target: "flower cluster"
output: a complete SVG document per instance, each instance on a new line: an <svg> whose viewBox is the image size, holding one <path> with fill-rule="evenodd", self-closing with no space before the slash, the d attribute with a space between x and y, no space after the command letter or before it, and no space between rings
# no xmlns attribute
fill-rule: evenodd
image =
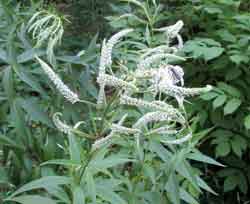
<svg viewBox="0 0 250 204"><path fill-rule="evenodd" d="M143 115L133 124L131 128L122 126L120 122L111 126L111 133L107 136L96 141L93 146L96 148L106 144L106 141L110 141L115 134L134 135L138 144L140 135L156 134L165 135L175 135L184 131L187 127L187 122L184 114L182 113L183 109L183 102L185 97L192 96L205 92L210 91L212 87L208 86L204 88L184 88L184 71L180 66L169 64L170 60L185 60L185 58L176 55L177 51L183 47L183 42L180 34L179 33L183 25L183 21L178 21L176 24L155 30L166 32L166 45L161 45L157 47L148 49L140 57L136 68L129 76L122 79L106 73L106 67L111 66L112 62L111 55L113 46L117 43L120 38L132 31L131 29L124 30L116 34L107 41L103 41L99 69L99 74L97 80L100 87L98 102L98 104L104 104L105 94L104 86L109 86L118 88L119 92L120 104L123 105L135 106L139 108L143 108L148 111ZM138 93L142 93L143 91L147 91L147 93L152 93L153 96L164 94L167 96L174 97L178 102L180 109L175 108L171 105L161 100L148 101L137 97ZM190 132L183 137L172 140L161 139L161 142L169 144L180 144L188 140L192 137L192 133ZM145 82L142 84L146 85L146 90L141 91L140 82ZM155 128L149 128L148 124L160 124ZM176 37L178 44L171 46L171 43Z"/></svg>
<svg viewBox="0 0 250 204"><path fill-rule="evenodd" d="M188 88L184 87L184 72L181 66L169 64L174 60L183 61L186 59L176 55L177 51L182 48L182 39L179 33L184 23L179 20L176 24L158 29L158 31L164 31L167 37L165 45L161 45L157 47L148 49L140 56L135 70L128 72L122 78L109 73L107 69L111 70L112 62L112 49L119 41L123 37L132 31L132 29L125 29L112 36L109 40L104 39L102 44L98 76L97 81L100 87L97 104L100 107L105 105L105 86L115 87L118 91L119 103L122 105L132 106L145 110L143 115L134 122L130 128L123 125L127 116L122 117L119 122L110 126L110 132L107 136L97 139L92 145L92 150L95 150L105 145L111 144L112 140L115 136L126 135L134 135L136 142L136 146L140 149L140 141L143 136L149 136L153 134L164 136L178 135L185 135L171 140L160 137L162 142L168 144L180 144L187 141L193 136L189 129L183 105L183 101L187 97L210 91L212 87L207 85L205 88ZM67 86L61 81L48 65L38 58L38 59L44 70L55 84L64 97L73 103L79 101L77 95L71 92ZM59 120L58 115L54 115L54 120L55 124L63 133L68 133L73 129L66 125ZM165 101L166 97L174 97L177 101L180 107L176 108ZM153 99L150 101L140 97L144 91L150 94ZM171 46L171 41L176 38L178 45Z"/></svg>

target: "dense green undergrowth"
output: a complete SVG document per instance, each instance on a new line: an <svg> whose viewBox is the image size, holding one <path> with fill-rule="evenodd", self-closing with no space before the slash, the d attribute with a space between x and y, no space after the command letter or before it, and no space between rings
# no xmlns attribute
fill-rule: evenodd
<svg viewBox="0 0 250 204"><path fill-rule="evenodd" d="M59 2L49 1L42 3L38 1L19 2L14 0L6 1L2 0L0 10L1 22L0 41L0 74L1 78L0 97L0 200L8 198L20 203L54 203L51 199L64 203L80 204L87 203L192 203L206 203L245 204L249 202L250 167L249 162L250 97L249 92L250 78L250 18L248 1L219 0L157 1L137 1L133 0L113 1L83 1L79 0ZM213 85L213 90L193 99L187 98L184 102L186 109L186 117L193 133L193 139L187 144L176 146L163 145L157 140L149 139L143 144L144 156L134 147L132 139L117 140L111 148L105 148L95 154L91 153L91 146L95 140L108 134L110 125L118 120L125 112L130 115L126 125L130 125L146 110L127 107L118 108L117 91L112 88L106 89L107 106L100 109L82 103L70 104L57 91L35 58L36 55L53 65L53 69L71 89L82 99L95 104L98 97L99 88L96 81L98 70L102 40L125 28L133 28L134 32L130 33L125 41L120 42L114 49L113 56L112 74L123 78L125 74L133 71L140 54L163 43L166 36L156 28L172 25L181 19L184 23L181 34L186 44L177 54L184 57L188 60L177 63L185 68L185 87L200 87L209 84ZM61 17L64 30L62 40L51 47L47 45L47 40L39 45L29 29L29 21L34 14L43 9ZM80 127L81 133L75 133L78 137L67 137L55 128L52 118L55 112L61 112L63 119L73 126L79 121L85 121ZM152 100L152 95L137 93L143 99ZM177 105L174 100L170 100L170 104ZM224 167L210 158L218 160Z"/></svg>

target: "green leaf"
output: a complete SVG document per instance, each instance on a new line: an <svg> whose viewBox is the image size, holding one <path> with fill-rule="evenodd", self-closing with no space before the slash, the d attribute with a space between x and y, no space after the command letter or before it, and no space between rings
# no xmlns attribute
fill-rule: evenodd
<svg viewBox="0 0 250 204"><path fill-rule="evenodd" d="M69 148L70 156L71 160L77 163L81 163L81 153L80 149L76 136L72 133L68 135L69 143Z"/></svg>
<svg viewBox="0 0 250 204"><path fill-rule="evenodd" d="M230 70L226 73L226 77L225 75L227 81L233 80L239 78L237 77L241 76L242 72L239 68L235 67L231 69L228 69Z"/></svg>
<svg viewBox="0 0 250 204"><path fill-rule="evenodd" d="M43 96L47 97L47 94L46 93L39 83L37 78L30 73L22 67L20 66L18 66L18 67L14 69L19 78L25 83L30 86L33 90L39 92L37 93L41 93Z"/></svg>
<svg viewBox="0 0 250 204"><path fill-rule="evenodd" d="M211 48L203 49L204 60L205 59L207 61L211 60L218 57L223 53L224 49L224 48L217 47L213 47Z"/></svg>
<svg viewBox="0 0 250 204"><path fill-rule="evenodd" d="M106 201L108 201L112 204L126 204L128 203L124 200L116 193L109 188L107 188L104 186L102 186L98 185L96 189L97 191L98 196L99 196Z"/></svg>
<svg viewBox="0 0 250 204"><path fill-rule="evenodd" d="M246 176L242 173L239 173L238 178L238 186L241 192L245 194L247 194L248 190L248 184Z"/></svg>
<svg viewBox="0 0 250 204"><path fill-rule="evenodd" d="M231 151L230 144L227 142L222 142L224 143L219 143L216 147L216 154L217 158L218 156L222 157L227 156L230 152Z"/></svg>
<svg viewBox="0 0 250 204"><path fill-rule="evenodd" d="M236 98L240 98L241 96L241 92L236 88L223 82L218 82L218 88L226 92L227 93L231 96Z"/></svg>
<svg viewBox="0 0 250 204"><path fill-rule="evenodd" d="M232 139L234 140L230 140L233 152L238 156L241 158L242 154L243 151L246 150L247 146L247 141L245 139L238 135L237 135Z"/></svg>
<svg viewBox="0 0 250 204"><path fill-rule="evenodd" d="M63 159L56 159L54 160L50 160L42 163L41 165L46 165L53 164L57 165L72 166L78 166L82 164L75 161Z"/></svg>
<svg viewBox="0 0 250 204"><path fill-rule="evenodd" d="M227 30L223 29L219 30L216 32L217 35L221 37L221 39L227 42L232 42L232 43L236 42L237 38L236 40L236 37Z"/></svg>
<svg viewBox="0 0 250 204"><path fill-rule="evenodd" d="M216 98L213 102L213 108L215 109L221 106L226 102L227 96L225 95L220 95L217 97Z"/></svg>
<svg viewBox="0 0 250 204"><path fill-rule="evenodd" d="M52 122L48 116L43 110L43 109L38 102L39 101L35 98L30 98L28 99L21 99L20 101L21 105L23 108L28 114L33 121L40 122L50 127L53 127Z"/></svg>
<svg viewBox="0 0 250 204"><path fill-rule="evenodd" d="M8 61L8 57L6 51L2 49L0 49L0 60L4 61L6 63L10 63Z"/></svg>
<svg viewBox="0 0 250 204"><path fill-rule="evenodd" d="M17 57L18 64L19 63L24 63L33 59L35 59L35 56L39 56L38 57L43 55L47 52L40 50L33 49L29 49L27 50Z"/></svg>
<svg viewBox="0 0 250 204"><path fill-rule="evenodd" d="M79 186L78 186L74 188L73 195L73 204L85 204L85 196L83 191L81 187Z"/></svg>
<svg viewBox="0 0 250 204"><path fill-rule="evenodd" d="M175 173L173 173L175 172L171 173L165 187L166 191L170 194L168 194L173 204L180 204L180 197L179 186L179 182L177 177Z"/></svg>
<svg viewBox="0 0 250 204"><path fill-rule="evenodd" d="M213 191L214 190L210 188L204 180L202 180L198 175L197 177L198 185L205 190L215 195L217 195L217 193Z"/></svg>
<svg viewBox="0 0 250 204"><path fill-rule="evenodd" d="M214 92L210 91L212 92L208 92L206 93L201 95L200 98L202 98L204 100L208 101L218 96L218 93Z"/></svg>
<svg viewBox="0 0 250 204"><path fill-rule="evenodd" d="M9 138L3 135L0 135L0 144L9 146L18 148L24 150L24 148L16 143L16 142Z"/></svg>
<svg viewBox="0 0 250 204"><path fill-rule="evenodd" d="M181 199L190 204L199 204L187 191L182 188L180 188L180 195Z"/></svg>
<svg viewBox="0 0 250 204"><path fill-rule="evenodd" d="M11 102L13 100L14 94L14 87L13 76L13 72L10 66L9 66L4 69L3 79L2 79L4 90L7 96L9 101Z"/></svg>
<svg viewBox="0 0 250 204"><path fill-rule="evenodd" d="M249 57L242 55L233 55L229 57L231 61L238 65L242 63L248 63L250 59Z"/></svg>
<svg viewBox="0 0 250 204"><path fill-rule="evenodd" d="M240 99L232 98L234 99L229 100L226 104L224 108L224 115L232 114L233 113L238 109L242 102Z"/></svg>
<svg viewBox="0 0 250 204"><path fill-rule="evenodd" d="M234 190L236 188L238 181L238 177L236 175L232 175L228 177L226 177L226 179L224 181L224 192L226 192Z"/></svg>
<svg viewBox="0 0 250 204"><path fill-rule="evenodd" d="M70 179L70 178L62 176L46 176L48 177L43 177L39 179L32 181L31 182L24 185L12 194L10 197L13 197L18 194L28 191L36 189L45 188L47 187L45 186L55 186L69 184L71 180Z"/></svg>
<svg viewBox="0 0 250 204"><path fill-rule="evenodd" d="M90 162L89 166L93 168L100 169L105 169L118 165L123 164L129 162L134 162L135 160L127 158L127 155L121 155L117 154L119 155L113 155L105 158L101 160L95 160Z"/></svg>
<svg viewBox="0 0 250 204"><path fill-rule="evenodd" d="M88 195L89 193L92 199L93 203L96 203L96 187L92 172L91 173L91 169L87 168L85 172L85 178L84 178L86 181L87 186L86 184L87 189L88 193Z"/></svg>
<svg viewBox="0 0 250 204"><path fill-rule="evenodd" d="M6 201L13 201L23 204L46 204L44 203L49 204L56 204L57 202L49 198L36 195L26 195L22 196L16 197L10 199L6 199Z"/></svg>
<svg viewBox="0 0 250 204"><path fill-rule="evenodd" d="M245 117L244 121L244 125L246 129L250 129L250 113L249 115Z"/></svg>
<svg viewBox="0 0 250 204"><path fill-rule="evenodd" d="M210 157L207 156L198 151L193 152L195 153L191 153L186 157L192 160L198 161L206 163L215 165L224 167L224 165L216 161Z"/></svg>

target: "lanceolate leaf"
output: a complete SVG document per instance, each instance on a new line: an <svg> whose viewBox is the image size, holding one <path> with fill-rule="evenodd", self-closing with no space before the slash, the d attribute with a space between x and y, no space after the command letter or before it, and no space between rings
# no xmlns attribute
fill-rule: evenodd
<svg viewBox="0 0 250 204"><path fill-rule="evenodd" d="M11 198L15 196L24 192L36 189L46 188L46 186L52 186L65 185L70 183L71 181L71 179L67 177L61 176L46 176L48 177L43 177L39 179L33 181L24 185L16 191L13 194L12 192Z"/></svg>

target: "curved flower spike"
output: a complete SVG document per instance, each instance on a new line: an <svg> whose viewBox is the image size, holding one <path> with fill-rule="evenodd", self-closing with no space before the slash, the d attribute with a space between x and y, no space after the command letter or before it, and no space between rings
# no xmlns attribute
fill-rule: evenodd
<svg viewBox="0 0 250 204"><path fill-rule="evenodd" d="M192 133L190 133L188 134L182 138L174 140L162 140L160 141L166 144L175 144L176 145L181 144L191 139L192 137Z"/></svg>
<svg viewBox="0 0 250 204"><path fill-rule="evenodd" d="M53 121L58 130L60 130L62 132L66 134L70 134L73 128L70 126L62 122L59 117L62 116L62 113L58 112L54 114L53 117Z"/></svg>
<svg viewBox="0 0 250 204"><path fill-rule="evenodd" d="M99 84L104 84L110 86L123 88L128 89L137 90L137 88L134 84L130 83L118 78L107 74L103 74L103 75L98 76L97 81Z"/></svg>
<svg viewBox="0 0 250 204"><path fill-rule="evenodd" d="M120 39L129 33L133 31L133 29L124 29L117 33L112 36L108 41L106 46L107 50L107 65L111 65L112 63L112 50L115 44L117 44Z"/></svg>
<svg viewBox="0 0 250 204"><path fill-rule="evenodd" d="M109 144L113 137L116 132L115 130L111 130L110 134L105 137L102 138L95 141L92 145L92 151L93 151L100 148L105 145L108 144ZM117 125L121 126L124 122L127 116L127 114L125 114L120 120L117 124Z"/></svg>
<svg viewBox="0 0 250 204"><path fill-rule="evenodd" d="M78 95L71 91L67 85L65 85L58 75L53 71L51 67L38 57L36 57L36 58L40 64L42 68L47 75L54 84L59 92L70 102L73 104L80 101L80 98L79 100Z"/></svg>
<svg viewBox="0 0 250 204"><path fill-rule="evenodd" d="M162 53L158 53L160 54L155 54L140 61L138 67L138 69L146 69L150 67L151 65L151 64L164 59L171 59L185 61L185 58L172 54Z"/></svg>
<svg viewBox="0 0 250 204"><path fill-rule="evenodd" d="M185 121L182 120L182 118L178 118L177 116L167 114L167 113L159 111L154 111L156 112L151 112L147 113L140 118L133 126L133 128L137 129L141 129L142 127L147 126L148 123L153 122L171 121L175 121L183 124Z"/></svg>
<svg viewBox="0 0 250 204"><path fill-rule="evenodd" d="M175 38L178 34L184 25L183 21L181 20L177 21L174 25L163 27L158 29L154 29L157 31L161 31L166 32L166 35L167 33L168 37L173 38Z"/></svg>

